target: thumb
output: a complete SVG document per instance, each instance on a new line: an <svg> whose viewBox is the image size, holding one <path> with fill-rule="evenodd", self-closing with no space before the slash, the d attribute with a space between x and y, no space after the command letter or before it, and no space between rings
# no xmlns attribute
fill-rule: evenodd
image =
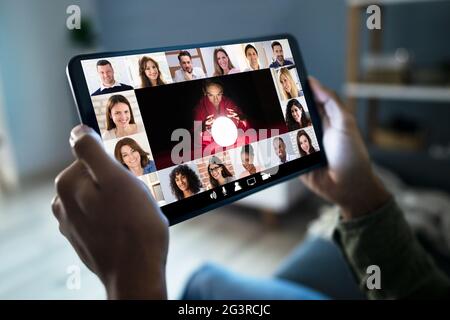
<svg viewBox="0 0 450 320"><path fill-rule="evenodd" d="M70 142L75 157L83 163L96 181L99 182L111 175L111 169L120 167L116 162L116 161L109 156L104 149L103 144L98 134L91 128L85 125L78 125L71 131Z"/></svg>

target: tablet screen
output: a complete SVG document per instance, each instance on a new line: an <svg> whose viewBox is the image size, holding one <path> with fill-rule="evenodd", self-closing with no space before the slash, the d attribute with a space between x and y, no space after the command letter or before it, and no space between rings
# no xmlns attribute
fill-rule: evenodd
<svg viewBox="0 0 450 320"><path fill-rule="evenodd" d="M278 176L286 175L294 169L298 171L314 163L313 159L320 149L317 134L304 93L300 79L302 68L297 67L288 38L263 41L239 43L216 46L195 47L167 51L107 56L81 60L81 64L98 127L107 152L146 184L160 207L173 207L180 203L189 203L190 209L194 210L262 185Z"/></svg>

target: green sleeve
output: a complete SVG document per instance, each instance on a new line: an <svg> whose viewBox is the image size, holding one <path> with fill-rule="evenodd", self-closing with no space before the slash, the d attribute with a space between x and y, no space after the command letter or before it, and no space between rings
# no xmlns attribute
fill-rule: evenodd
<svg viewBox="0 0 450 320"><path fill-rule="evenodd" d="M428 299L448 297L450 290L450 280L444 273L440 271L431 258L420 245L406 221L401 210L393 199L374 212L363 217L344 222L340 221L336 229L335 238L342 249L359 283L360 287L367 295L371 299L423 298ZM367 273L367 268L371 265L377 265L380 269L381 289L367 289L367 279L374 273Z"/></svg>

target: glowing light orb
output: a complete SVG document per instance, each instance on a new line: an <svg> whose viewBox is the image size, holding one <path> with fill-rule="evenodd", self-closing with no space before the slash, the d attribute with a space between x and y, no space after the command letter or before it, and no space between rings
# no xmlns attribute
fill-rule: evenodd
<svg viewBox="0 0 450 320"><path fill-rule="evenodd" d="M236 126L232 120L227 117L222 116L216 119L213 124L211 130L212 135L216 143L222 147L226 147L232 145L236 142L238 136L238 132Z"/></svg>

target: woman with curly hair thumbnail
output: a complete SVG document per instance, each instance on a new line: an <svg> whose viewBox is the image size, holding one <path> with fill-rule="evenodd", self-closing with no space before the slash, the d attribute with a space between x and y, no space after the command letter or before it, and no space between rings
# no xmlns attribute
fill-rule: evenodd
<svg viewBox="0 0 450 320"><path fill-rule="evenodd" d="M195 172L189 166L184 164L176 167L170 174L170 184L172 192L177 199L178 200L184 199L189 197L201 191L202 185L199 178Z"/></svg>

